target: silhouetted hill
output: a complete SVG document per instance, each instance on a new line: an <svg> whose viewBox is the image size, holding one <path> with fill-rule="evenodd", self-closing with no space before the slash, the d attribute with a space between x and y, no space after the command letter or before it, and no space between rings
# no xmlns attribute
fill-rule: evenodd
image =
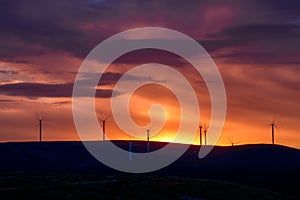
<svg viewBox="0 0 300 200"><path fill-rule="evenodd" d="M227 181L240 184L258 187L293 195L299 195L298 186L297 182L300 178L300 150L278 145L254 144L256 145L245 145L229 147L216 146L208 156L202 159L198 159L198 154L199 146L191 146L181 158L167 167L158 171L146 174L147 176L172 177L178 177L207 179ZM21 143L4 143L0 144L1 160L0 170L3 174L19 172L26 173L57 174L95 175L106 176L111 175L116 176L137 176L116 171L105 166L92 157L87 151L81 142L45 142L41 143L31 142L25 142ZM133 150L137 152L145 152L146 148L146 142L138 141L133 142ZM164 146L167 143L157 142L151 142L151 149L155 150ZM128 149L128 141L114 141L115 144L122 148Z"/></svg>

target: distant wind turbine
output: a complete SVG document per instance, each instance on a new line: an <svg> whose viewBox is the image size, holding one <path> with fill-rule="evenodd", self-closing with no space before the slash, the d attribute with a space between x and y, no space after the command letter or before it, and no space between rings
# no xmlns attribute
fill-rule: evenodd
<svg viewBox="0 0 300 200"><path fill-rule="evenodd" d="M200 125L199 128L199 138L200 136L199 146L203 145L202 144L202 125Z"/></svg>
<svg viewBox="0 0 300 200"><path fill-rule="evenodd" d="M102 120L102 124L103 134L103 141L105 141L105 126L106 120Z"/></svg>
<svg viewBox="0 0 300 200"><path fill-rule="evenodd" d="M146 122L143 122L144 126L144 128L147 128L146 131L147 136L146 134L147 140L147 152L150 152L150 139L151 135L150 137L150 131L152 128L153 127L149 127Z"/></svg>
<svg viewBox="0 0 300 200"><path fill-rule="evenodd" d="M227 138L229 141L232 147L233 146L239 143L236 142L235 143L233 137L229 138L228 136Z"/></svg>
<svg viewBox="0 0 300 200"><path fill-rule="evenodd" d="M101 112L100 115L100 121L102 122L102 126L103 136L102 140L105 141L106 137L106 128L105 130L106 126L106 121L108 120L109 116L105 117L101 116Z"/></svg>
<svg viewBox="0 0 300 200"><path fill-rule="evenodd" d="M277 127L277 125L278 121L273 120L269 125L271 126L272 138L272 143L274 146L275 142L275 127Z"/></svg>
<svg viewBox="0 0 300 200"><path fill-rule="evenodd" d="M45 119L41 114L35 113L36 117L36 121L37 119L39 123L39 142L42 142L42 133L43 121L45 121Z"/></svg>
<svg viewBox="0 0 300 200"><path fill-rule="evenodd" d="M207 127L205 125L204 129L204 133L205 145L207 145Z"/></svg>

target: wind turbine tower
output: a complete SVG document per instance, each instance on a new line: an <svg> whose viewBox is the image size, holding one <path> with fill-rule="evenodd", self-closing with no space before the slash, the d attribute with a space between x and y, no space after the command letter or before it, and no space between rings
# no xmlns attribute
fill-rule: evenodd
<svg viewBox="0 0 300 200"><path fill-rule="evenodd" d="M106 119L102 120L102 124L103 136L103 141L105 141L105 126L106 120L104 120Z"/></svg>
<svg viewBox="0 0 300 200"><path fill-rule="evenodd" d="M200 125L199 129L200 143L199 145L201 146L202 144L202 126Z"/></svg>
<svg viewBox="0 0 300 200"><path fill-rule="evenodd" d="M102 123L103 138L102 139L104 142L106 139L106 123L110 116L108 116L104 117L103 113L100 112L100 117L99 118Z"/></svg>
<svg viewBox="0 0 300 200"><path fill-rule="evenodd" d="M207 145L207 128L205 126L204 133L205 145Z"/></svg>
<svg viewBox="0 0 300 200"><path fill-rule="evenodd" d="M274 145L275 144L274 139L274 133L275 121L272 121L270 125L271 125L272 135L272 144Z"/></svg>
<svg viewBox="0 0 300 200"><path fill-rule="evenodd" d="M42 142L42 119L39 119L39 131L40 135L39 133L40 138L39 136L39 141Z"/></svg>
<svg viewBox="0 0 300 200"><path fill-rule="evenodd" d="M44 119L41 115L37 114L36 113L36 118L39 122L39 142L42 142L42 127Z"/></svg>

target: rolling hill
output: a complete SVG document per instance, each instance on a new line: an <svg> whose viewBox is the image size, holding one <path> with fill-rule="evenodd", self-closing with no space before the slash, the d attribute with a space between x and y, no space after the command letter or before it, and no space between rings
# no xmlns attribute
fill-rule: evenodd
<svg viewBox="0 0 300 200"><path fill-rule="evenodd" d="M216 146L208 156L202 159L198 159L198 154L199 146L192 145L185 153L182 157L167 167L157 171L149 173L137 175L116 171L107 167L92 157L87 151L81 142L45 142L41 143L31 142L23 142L21 143L1 143L0 146L1 159L0 172L5 181L8 176L19 177L25 177L29 174L33 176L40 175L43 177L50 176L70 176L81 177L80 180L84 177L117 177L128 180L135 179L144 180L144 176L151 180L160 179L167 179L171 177L173 181L178 182L178 179L189 184L194 181L201 181L196 183L202 185L204 180L215 181L219 184L228 183L240 186L259 188L263 190L293 196L300 196L297 182L300 178L300 150L278 145L268 145L264 144L246 145L227 147ZM145 152L146 148L146 142L136 140L133 144L134 151L139 152ZM163 147L167 143L157 142L151 142L151 148L155 150ZM121 148L128 149L128 141L112 141ZM225 188L229 185L225 184Z"/></svg>

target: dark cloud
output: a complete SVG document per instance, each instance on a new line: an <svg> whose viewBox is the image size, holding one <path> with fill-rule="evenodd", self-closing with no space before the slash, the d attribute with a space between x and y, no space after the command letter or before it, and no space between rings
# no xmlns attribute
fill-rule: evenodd
<svg viewBox="0 0 300 200"><path fill-rule="evenodd" d="M294 65L300 65L300 58L298 57L294 57L293 55L289 56L290 55L284 55L273 52L258 52L254 50L247 50L243 51L242 49L240 50L236 50L223 53L217 53L216 55L212 56L217 59L222 59L223 63L230 64L239 64L244 65L242 64L251 65L262 65L266 66L273 67L277 65L284 66L288 66L290 67Z"/></svg>
<svg viewBox="0 0 300 200"><path fill-rule="evenodd" d="M101 77L100 76L99 74L91 73L86 73L81 75L82 80L79 81L82 83L83 83L83 85L89 86L92 80L96 79L100 79L98 83L98 86L113 85L115 85L118 81L123 75L123 73L113 72L106 72L101 75ZM126 75L126 80L131 81L139 82L140 81L151 81L156 82L158 81L149 77L141 75L141 76Z"/></svg>
<svg viewBox="0 0 300 200"><path fill-rule="evenodd" d="M244 25L227 28L218 33L210 34L206 34L209 40L199 41L209 52L217 52L214 57L219 58L223 58L227 60L227 62L233 63L258 64L299 64L300 60L300 25L294 24L252 24L248 25Z"/></svg>
<svg viewBox="0 0 300 200"><path fill-rule="evenodd" d="M144 49L140 50L136 50L123 55L114 61L115 64L131 64L135 66L141 65L147 63L158 63L163 64L169 66L177 67L181 67L186 66L188 62L183 58L174 53L162 50L156 49Z"/></svg>
<svg viewBox="0 0 300 200"><path fill-rule="evenodd" d="M106 85L112 85L116 83L121 77L124 74L120 73L107 72L107 73L102 74L101 78L98 84L99 86L103 85L101 86ZM99 78L98 76L97 78Z"/></svg>
<svg viewBox="0 0 300 200"><path fill-rule="evenodd" d="M198 1L194 0L187 3L181 0L173 1L138 1L134 0L126 1L115 0L107 1L65 0L48 2L35 0L24 1L16 0L5 0L0 6L0 24L1 28L0 37L0 60L15 60L19 56L47 54L48 50L63 52L82 58L86 56L95 46L108 37L125 29L143 26L161 26L181 31L192 36L199 36L202 32L206 33L212 31L208 36L215 40L201 41L208 50L213 50L232 46L248 44L259 40L291 37L290 41L299 39L297 31L290 23L298 19L299 1L290 0L286 1L277 0L267 1L250 0L240 1L222 1L218 0L206 1ZM216 34L213 27L220 24L213 25L215 16L210 14L216 6L232 8L239 16L231 19L233 24L225 26L222 32ZM278 22L282 25L277 25L273 22ZM229 13L225 12L224 17ZM224 26L221 23L219 28ZM224 36L229 37L224 40Z"/></svg>
<svg viewBox="0 0 300 200"><path fill-rule="evenodd" d="M241 25L233 27L227 28L218 33L212 34L208 34L206 35L210 38L218 38L233 39L241 41L244 41L244 43L255 42L263 40L267 40L288 39L298 39L300 34L300 26L296 24L251 24L249 25Z"/></svg>
<svg viewBox="0 0 300 200"><path fill-rule="evenodd" d="M61 97L72 97L73 83L51 84L38 83L22 82L24 83L20 83L6 84L0 85L0 94L2 94L10 96L20 96L30 98L32 99L42 97L50 97L54 98ZM99 98L110 98L113 91L108 89L97 89L96 93L96 97Z"/></svg>
<svg viewBox="0 0 300 200"><path fill-rule="evenodd" d="M134 28L144 26L160 26L174 29L188 33L195 33L188 28L193 28L201 17L197 16L201 14L203 9L201 6L209 3L195 0L187 2L183 1L155 1L138 1L134 0L128 1L121 1L117 0L107 1L66 0L46 2L35 0L24 1L16 0L5 0L0 8L1 43L0 50L4 53L0 56L4 59L7 58L14 58L17 56L46 54L49 50L54 51L65 52L81 58L86 56L90 51L94 47L102 41L112 35L129 28Z"/></svg>
<svg viewBox="0 0 300 200"><path fill-rule="evenodd" d="M6 39L2 41L1 49L9 57L10 54L19 55L38 55L46 53L47 49L65 52L69 52L75 55L78 55L85 52L88 41L88 36L81 30L82 20L86 18L82 9L84 5L84 1L65 1L43 2L35 0L31 0L26 2L11 0L1 4L0 13L1 39Z"/></svg>
<svg viewBox="0 0 300 200"><path fill-rule="evenodd" d="M10 103L17 102L15 100L1 99L0 98L0 103Z"/></svg>
<svg viewBox="0 0 300 200"><path fill-rule="evenodd" d="M263 0L265 1L257 0L247 0L257 7L259 7L261 11L263 11L267 14L272 13L272 14L277 17L272 19L276 20L279 19L279 20L286 19L294 18L299 16L299 12L300 2L297 0L289 0L285 1L279 0Z"/></svg>
<svg viewBox="0 0 300 200"><path fill-rule="evenodd" d="M46 83L22 82L20 83L8 83L0 85L0 94L12 96L22 96L33 99L40 97L71 97L72 95L73 87L74 83L72 82L56 84ZM81 76L83 79L79 81L86 87L90 87L91 79L94 78L99 79L98 86L115 85L118 80L123 76L123 73L113 72L107 72L102 74L100 78L100 74L88 73ZM96 97L101 98L110 98L113 90L103 89L96 89ZM4 77L14 74L18 74L22 72L28 72L32 74L36 74L37 72L25 70L21 71L7 70L0 70L0 76L2 73ZM127 80L134 81L148 80L149 81L156 81L148 77L140 77L129 75L127 75ZM40 73L47 74L51 72L45 71L41 71Z"/></svg>
<svg viewBox="0 0 300 200"><path fill-rule="evenodd" d="M226 48L235 47L239 47L243 45L244 43L243 41L228 39L220 39L214 38L213 40L209 39L210 40L202 40L198 41L200 45L202 45L207 51L212 52Z"/></svg>

